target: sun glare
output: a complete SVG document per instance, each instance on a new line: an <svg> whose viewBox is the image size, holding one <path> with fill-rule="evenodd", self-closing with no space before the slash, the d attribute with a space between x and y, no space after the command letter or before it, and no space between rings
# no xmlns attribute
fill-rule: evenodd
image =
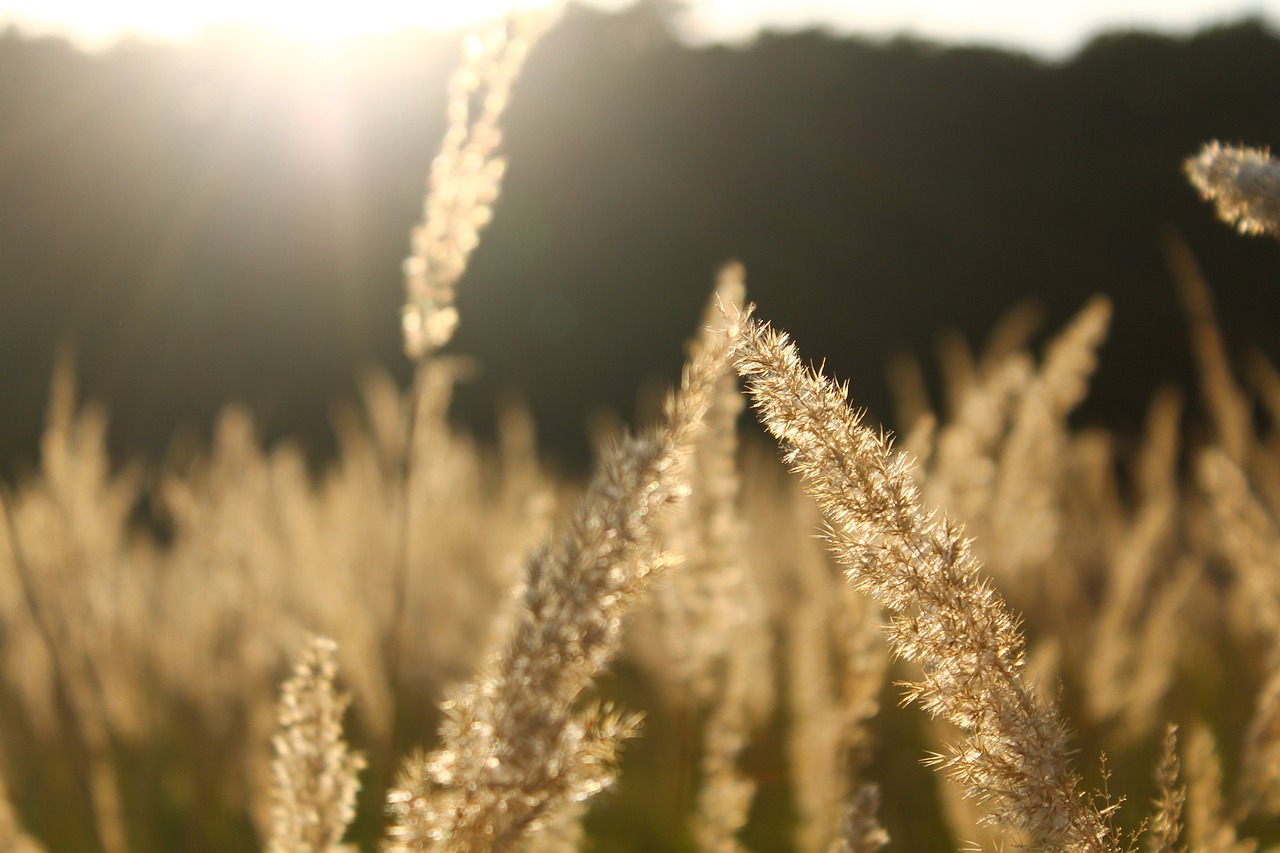
<svg viewBox="0 0 1280 853"><path fill-rule="evenodd" d="M180 3L169 0L117 0L108 4L97 0L44 0L36 4L0 3L0 23L11 22L30 30L64 32L89 43L102 44L127 34L150 38L177 39L191 38L210 28L229 26L253 28L288 38L330 44L351 37L415 28L437 30L459 28L502 15L513 5L509 0L365 0L356 3L322 4L283 0L194 0Z"/></svg>

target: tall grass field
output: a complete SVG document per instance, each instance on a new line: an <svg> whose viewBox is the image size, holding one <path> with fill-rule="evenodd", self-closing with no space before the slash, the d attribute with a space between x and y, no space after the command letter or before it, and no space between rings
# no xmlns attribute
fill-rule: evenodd
<svg viewBox="0 0 1280 853"><path fill-rule="evenodd" d="M944 400L930 400L917 365L898 366L899 431L866 420L847 387L749 301L748 271L727 260L691 330L683 378L643 427L599 426L594 473L579 483L541 462L530 416L508 406L492 445L450 426L450 396L466 365L449 349L468 260L493 215L501 215L502 115L524 61L553 17L533 12L471 37L448 92L448 124L404 268L403 344L416 376L405 392L385 377L366 381L361 413L340 423L338 458L319 475L291 445L262 446L250 410L225 409L206 448L154 472L114 466L106 453L106 412L78 399L69 358L54 373L38 469L0 495L0 851L265 851L269 853L647 851L854 853L959 850L1246 853L1280 846L1280 371L1266 359L1230 360L1191 249L1169 245L1210 422L1188 429L1178 393L1155 396L1139 443L1073 425L1112 315L1106 295L1094 297L1040 348L1028 314L1007 314L983 346L949 352ZM1263 241L1280 231L1280 165L1264 151L1208 143L1185 161L1188 180L1226 222ZM171 534L161 541L129 521L145 488ZM741 429L755 416L775 440L767 445Z"/></svg>

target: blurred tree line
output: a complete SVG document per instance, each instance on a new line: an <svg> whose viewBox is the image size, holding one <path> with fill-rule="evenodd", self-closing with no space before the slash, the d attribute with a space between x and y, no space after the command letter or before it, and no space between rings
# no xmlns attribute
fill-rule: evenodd
<svg viewBox="0 0 1280 853"><path fill-rule="evenodd" d="M1117 315L1085 416L1126 431L1137 426L1152 390L1165 380L1191 384L1191 355L1161 243L1175 233L1188 242L1215 289L1228 341L1280 355L1280 255L1273 240L1243 241L1217 222L1182 179L1179 163L1207 139L1280 144L1280 40L1256 19L1182 38L1128 32L1100 36L1067 61L908 39L878 42L821 32L765 33L748 46L692 48L673 37L666 3L644 3L614 15L575 7L537 49L517 87L505 126L510 171L492 224L460 289L461 328L450 350L474 358L478 370L458 398L458 418L485 433L497 401L511 394L530 402L545 443L570 466L584 459L586 418L601 407L628 413L647 377L671 381L718 264L731 257L746 262L750 293L769 317L827 359L877 419L893 420L884 365L897 352L934 364L939 334L953 329L978 342L1008 306L1033 297L1054 329L1094 291L1112 296ZM10 31L0 39L0 462L10 476L34 462L52 362L61 343L74 350L83 394L108 404L117 458L163 458L175 435L200 435L228 400L247 402L267 440L294 436L318 462L332 451L331 414L371 366L408 378L398 331L402 260L443 124L445 82L458 57L456 38L418 33L368 39L349 47L343 60L279 42L227 32L181 48L127 42L98 55Z"/></svg>

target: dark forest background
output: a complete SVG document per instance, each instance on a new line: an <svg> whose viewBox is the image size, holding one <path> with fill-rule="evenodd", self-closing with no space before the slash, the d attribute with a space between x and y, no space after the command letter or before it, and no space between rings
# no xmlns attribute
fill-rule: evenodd
<svg viewBox="0 0 1280 853"><path fill-rule="evenodd" d="M1126 32L1098 37L1067 61L1052 63L1013 53L902 40L875 42L815 31L764 35L746 47L689 48L674 38L663 3L646 3L614 15L574 8L532 55L505 122L509 174L495 215L460 289L461 326L450 351L474 358L480 370L459 394L457 418L484 434L498 401L515 394L530 404L547 447L569 466L583 460L587 416L604 407L628 414L646 379L673 380L719 263L741 258L762 316L795 334L806 352L850 380L854 397L892 424L886 365L893 354L913 354L932 367L940 334L952 329L977 342L1010 305L1033 298L1045 308L1045 329L1055 330L1095 291L1115 300L1114 329L1082 418L1135 431L1153 389L1168 381L1193 388L1190 348L1161 244L1173 234L1185 240L1209 276L1229 343L1280 356L1280 250L1273 239L1242 239L1216 220L1181 177L1180 162L1206 140L1280 144L1280 39L1256 20L1180 38ZM225 37L183 47L126 43L99 55L9 31L0 40L0 462L10 476L34 464L55 350L72 347L83 394L109 406L115 458L160 460L183 429L199 437L227 401L248 403L266 440L295 437L319 463L332 451L331 415L367 368L389 369L403 385L410 372L399 346L400 265L443 128L445 82L458 57L455 37L415 34L366 40L319 85L315 60L279 42Z"/></svg>

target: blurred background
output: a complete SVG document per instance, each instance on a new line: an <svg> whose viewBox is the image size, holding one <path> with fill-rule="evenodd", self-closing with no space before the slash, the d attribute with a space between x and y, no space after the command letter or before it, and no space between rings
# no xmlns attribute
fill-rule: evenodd
<svg viewBox="0 0 1280 853"><path fill-rule="evenodd" d="M527 401L548 451L571 471L585 462L588 418L602 409L630 416L641 388L673 381L719 264L740 258L761 315L793 333L807 353L850 381L853 397L895 427L886 365L899 354L919 358L936 393L938 341L950 330L977 344L1008 307L1034 300L1051 332L1097 291L1115 300L1113 332L1082 419L1133 433L1155 388L1171 381L1192 388L1190 348L1164 251L1167 240L1184 240L1207 273L1230 345L1280 356L1280 251L1273 239L1242 239L1218 222L1181 177L1181 161L1209 139L1259 145L1280 141L1280 47L1269 6L1213 13L1165 2L1157 15L1119 4L928 5L891 16L868 3L637 2L571 6L529 60L505 120L508 173L502 197L459 291L460 329L449 349L477 365L457 401L456 418L485 435L502 400ZM367 2L363 19L324 20L319 11L252 17L272 4L223 5L224 17L160 15L142 3L89 6L43 2L0 5L0 272L0 471L11 478L34 466L52 366L59 347L73 353L83 395L109 407L114 459L162 461L176 440L199 440L228 401L248 403L265 440L296 439L318 466L333 452L330 423L369 369L409 379L399 334L400 266L443 126L445 88L467 20L419 3L412 19Z"/></svg>

